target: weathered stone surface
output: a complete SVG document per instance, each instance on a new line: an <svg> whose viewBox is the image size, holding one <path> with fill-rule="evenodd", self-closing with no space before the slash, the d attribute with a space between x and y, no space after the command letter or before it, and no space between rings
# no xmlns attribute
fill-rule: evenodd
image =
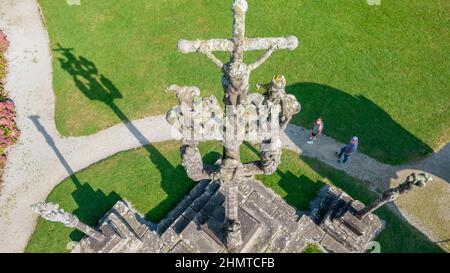
<svg viewBox="0 0 450 273"><path fill-rule="evenodd" d="M299 233L301 233L303 238L307 240L318 242L320 242L323 237L325 233L311 218L305 215L300 218L299 223Z"/></svg>
<svg viewBox="0 0 450 273"><path fill-rule="evenodd" d="M359 218L357 212L361 210L364 206L361 202L353 200L349 195L334 187L327 187L325 192L321 192L322 201L313 203L321 207L314 209L320 212L318 221L321 227L333 241L327 237L326 241L319 243L330 252L338 252L345 248L347 252L365 252L367 244L377 235L382 227L381 222L377 216L372 214L368 215L364 218ZM336 247L336 242L341 246Z"/></svg>
<svg viewBox="0 0 450 273"><path fill-rule="evenodd" d="M277 196L273 202L274 206L277 207L277 211L281 211L290 217L291 217L292 220L296 221L299 219L298 214L298 210L293 207L287 204L286 201L281 198L282 197Z"/></svg>
<svg viewBox="0 0 450 273"><path fill-rule="evenodd" d="M134 211L132 209L126 202L120 201L100 220L99 229L104 237L104 239L100 241L95 240L89 235L85 236L80 242L80 252L110 253L111 252L137 252L144 247L142 240L146 233L150 231L149 225L140 222L140 217L135 217ZM159 239L155 236L154 239L158 239L153 242L158 243Z"/></svg>
<svg viewBox="0 0 450 273"><path fill-rule="evenodd" d="M350 252L349 250L342 246L342 244L337 241L332 237L330 235L326 234L322 240L321 239L320 245L328 251L330 252L337 253L346 253Z"/></svg>
<svg viewBox="0 0 450 273"><path fill-rule="evenodd" d="M216 242L208 235L203 232L198 230L198 226L194 222L190 222L188 226L183 230L180 236L184 242L192 248L195 252L204 253L216 253L221 252L223 247Z"/></svg>
<svg viewBox="0 0 450 273"><path fill-rule="evenodd" d="M273 212L272 217L278 221L281 225L281 227L287 231L287 232L291 233L295 232L298 228L298 224L297 221L283 211L279 209L278 209Z"/></svg>
<svg viewBox="0 0 450 273"><path fill-rule="evenodd" d="M177 234L173 228L168 228L164 233L160 235L160 240L164 242L165 246L166 244L169 249L172 249L181 239L179 235L180 234Z"/></svg>
<svg viewBox="0 0 450 273"><path fill-rule="evenodd" d="M136 252L147 253L162 253L164 252L163 247L164 249L165 244L159 239L157 234L149 230L147 230L147 231L142 237L142 247Z"/></svg>
<svg viewBox="0 0 450 273"><path fill-rule="evenodd" d="M269 215L272 215L275 211L277 209L270 201L272 200L267 201L267 199L257 191L253 191L253 192L248 198L246 202L246 204L251 202L254 203L255 206L259 208L263 211Z"/></svg>
<svg viewBox="0 0 450 273"><path fill-rule="evenodd" d="M301 253L307 245L307 241L301 232L297 231L291 235L287 241L286 247L281 251L284 253Z"/></svg>
<svg viewBox="0 0 450 273"><path fill-rule="evenodd" d="M290 241L288 239L290 236L289 232L282 229L278 232L278 233L274 235L274 239L271 241L267 250L268 253L282 253L287 247Z"/></svg>
<svg viewBox="0 0 450 273"><path fill-rule="evenodd" d="M193 249L183 241L179 241L175 246L170 252L173 253L195 253L195 250Z"/></svg>
<svg viewBox="0 0 450 273"><path fill-rule="evenodd" d="M362 219L358 219L351 213L365 206L358 201L352 199L342 191L333 187L327 187L325 191L320 191L319 197L324 200L313 200L313 204L323 206L319 210L326 211L322 215L323 219L317 219L305 213L297 220L296 210L288 205L280 197L274 197L272 190L262 187L261 183L250 178L243 181L240 187L251 193L243 203L238 204L238 217L241 227L242 244L232 251L239 252L302 252L309 242L317 244L329 252L364 252L367 244L380 231L381 223L377 216L372 214ZM226 252L230 250L226 248L227 236L225 223L224 191L217 182L210 182L206 184L197 185L191 192L191 196L184 199L192 202L181 206L185 209L180 213L180 208L175 209L178 216L167 223L168 227L162 234L151 231L151 223L146 222L139 214L134 211L128 203L120 201L103 217L99 224L98 230L105 236L106 240L99 242L88 236L81 241L78 248L82 252L142 252L151 253L158 252L162 253L169 252L185 253L194 252ZM359 233L348 227L351 221L357 221L358 228L364 231ZM195 205L203 204L198 211L191 207ZM205 203L205 195L210 197Z"/></svg>

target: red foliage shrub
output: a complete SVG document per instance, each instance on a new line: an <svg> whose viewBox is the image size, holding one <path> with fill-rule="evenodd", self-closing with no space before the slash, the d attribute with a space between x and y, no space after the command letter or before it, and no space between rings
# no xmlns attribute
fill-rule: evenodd
<svg viewBox="0 0 450 273"><path fill-rule="evenodd" d="M16 125L16 115L14 102L11 99L7 98L7 95L3 87L3 78L6 73L6 61L4 57L4 52L8 49L9 44L4 33L0 30L0 169L4 164L6 160L6 155L4 152L7 147L15 143L20 135L20 131L18 129Z"/></svg>

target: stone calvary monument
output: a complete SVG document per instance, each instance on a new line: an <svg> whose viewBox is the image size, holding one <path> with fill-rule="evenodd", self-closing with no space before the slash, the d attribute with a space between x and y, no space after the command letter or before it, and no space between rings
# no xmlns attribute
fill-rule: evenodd
<svg viewBox="0 0 450 273"><path fill-rule="evenodd" d="M264 63L274 51L281 49L295 49L298 45L297 37L279 38L263 38L249 39L245 37L245 19L248 6L245 0L234 1L232 9L234 18L232 39L219 39L190 41L182 40L178 43L179 52L186 53L197 52L204 55L214 63L223 73L222 82L224 93L225 115L215 97L199 98L200 92L197 87L188 87L172 86L168 89L175 92L179 101L179 106L173 108L167 115L168 122L177 128L183 135L181 151L182 161L190 178L196 181L209 179L220 185L224 189L225 205L224 237L226 248L231 251L242 248L246 242L242 237L241 226L241 213L239 213L239 185L255 174L271 174L275 172L280 161L281 153L280 128L284 129L292 116L300 111L300 105L294 96L285 94L286 79L280 75L274 77L271 83L266 85L267 92L264 96L258 93L249 94L249 80L251 72ZM223 159L213 166L204 166L200 152L197 146L199 141L218 140L223 142ZM261 156L260 161L242 165L240 158L240 147L244 140L260 142ZM250 64L244 63L244 52L252 50L267 50L256 62ZM230 53L230 60L224 64L214 56L214 51L225 51ZM255 220L249 215L251 221Z"/></svg>
<svg viewBox="0 0 450 273"><path fill-rule="evenodd" d="M183 252L302 252L309 242L317 244L326 252L364 252L368 244L382 228L381 220L373 214L374 210L416 187L424 186L430 179L426 174L413 174L399 187L388 191L378 200L367 207L340 190L329 186L324 187L313 201L309 212L300 212L286 203L283 199L255 179L255 175L270 175L276 171L281 160L282 147L279 133L285 129L292 116L300 112L300 106L295 97L285 93L286 80L284 76L276 74L268 84L257 84L257 88L266 89L264 94L250 93L249 79L251 72L264 63L274 51L285 49L294 50L298 45L298 39L292 36L284 38L245 38L245 18L248 8L246 0L234 0L232 7L234 19L232 38L188 41L180 40L178 50L182 53L201 53L217 66L222 73L225 112L215 96L201 98L198 87L172 85L167 89L176 94L179 104L167 113L167 121L180 131L182 135L180 151L183 165L189 177L198 182L189 194L157 225L148 222L125 201L119 201L99 222L95 229L80 222L77 217L66 212L53 203L38 203L31 208L46 220L60 222L71 228L75 228L87 235L71 251L76 252ZM223 145L223 157L212 165L204 166L198 146L201 141L219 140ZM243 164L240 158L240 147L244 141L260 147L260 161ZM252 50L266 50L258 60L250 64L244 63L244 52ZM230 52L230 60L224 63L214 56L215 51Z"/></svg>

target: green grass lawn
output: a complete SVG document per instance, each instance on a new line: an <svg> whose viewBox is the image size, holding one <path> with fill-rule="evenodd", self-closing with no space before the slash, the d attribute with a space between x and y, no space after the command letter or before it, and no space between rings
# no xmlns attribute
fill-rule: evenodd
<svg viewBox="0 0 450 273"><path fill-rule="evenodd" d="M267 63L252 75L251 82L268 81L276 72L285 74L289 82L288 92L295 94L302 104L303 110L292 122L308 127L317 116L324 116L326 134L346 143L353 134L360 137L360 150L381 161L396 164L418 159L450 139L450 93L448 89L450 46L448 42L449 22L447 18L450 2L445 0L426 1L418 0L384 0L381 6L370 6L363 0L312 1L308 0L250 0L247 33L249 37L295 35L301 40L301 46L293 52L285 51L275 53ZM165 113L176 101L175 96L164 92L169 84L198 85L204 95L222 96L219 71L204 57L197 54L183 55L176 52L176 45L179 38L193 39L197 38L230 37L232 24L230 6L232 1L185 0L115 0L83 0L81 6L68 6L65 1L40 0L49 33L53 50L54 86L56 97L56 124L62 135L82 135L91 134L120 122L121 118L111 112L110 106L112 102L130 119ZM254 60L261 52L246 54L248 61Z"/></svg>
<svg viewBox="0 0 450 273"><path fill-rule="evenodd" d="M121 153L100 162L66 179L56 187L48 197L46 201L59 203L64 209L75 214L85 223L92 226L119 200L123 198L131 202L135 208L149 220L156 222L160 220L186 195L195 183L189 180L180 164L179 143L172 141ZM339 171L326 167L316 160L305 158L300 159L294 152L284 151L282 164L275 175L257 177L267 186L283 197L288 203L302 210L306 210L310 201L314 198L321 187L327 183L333 184L343 189L356 198L368 203L376 198L375 194L367 190L362 182L350 177ZM382 208L376 213L387 222L386 227L377 239L380 243L382 252L437 252L442 251L417 230L386 208ZM36 229L31 237L26 252L67 252L66 245L72 240L78 240L82 237L81 233L65 227L61 224L39 219ZM213 163L220 157L221 146L216 143L205 143L200 147L206 163ZM257 155L251 146L247 145L242 148L242 158L246 161L256 160Z"/></svg>

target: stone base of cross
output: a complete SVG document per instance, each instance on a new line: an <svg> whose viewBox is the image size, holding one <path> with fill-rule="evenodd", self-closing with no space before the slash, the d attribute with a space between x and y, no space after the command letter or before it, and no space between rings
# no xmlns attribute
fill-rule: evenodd
<svg viewBox="0 0 450 273"><path fill-rule="evenodd" d="M291 117L300 111L300 105L294 96L285 94L286 79L282 76L277 76L268 84L257 86L266 88L264 96L257 93L249 94L249 80L251 72L264 63L274 51L284 49L294 50L298 45L298 40L295 36L270 38L245 38L245 19L249 4L244 0L234 0L232 8L234 21L233 26L233 35L231 39L193 40L195 41L179 40L178 49L181 53L192 53L196 52L204 55L218 67L223 74L221 82L224 90L225 111L223 112L216 98L212 96L207 98L200 98L200 90L196 87L171 86L168 90L176 92L180 104L170 110L166 119L181 132L183 136L181 151L183 165L192 179L198 181L205 179L211 179L226 183L227 190L226 195L226 212L227 248L232 251L241 245L239 217L237 214L238 196L237 184L243 177L258 174L270 174L276 171L281 157L281 142L279 138L280 130L284 130ZM212 166L204 166L200 152L197 146L199 141L220 140L224 146L223 156L219 163ZM260 143L261 153L261 161L246 164L242 164L240 158L240 145L246 140L255 143ZM256 61L250 64L244 63L244 51L265 50L264 54ZM218 51L230 52L230 58L228 62L224 63L213 54Z"/></svg>

